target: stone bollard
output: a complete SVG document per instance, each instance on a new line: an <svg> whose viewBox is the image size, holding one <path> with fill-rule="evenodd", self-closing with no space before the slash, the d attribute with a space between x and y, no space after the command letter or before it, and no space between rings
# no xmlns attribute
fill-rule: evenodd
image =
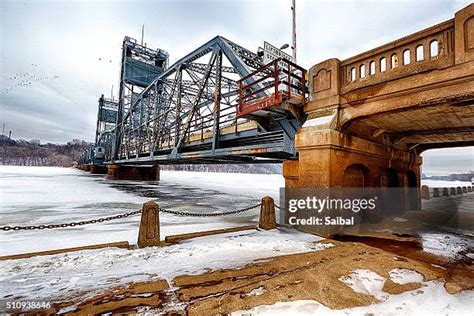
<svg viewBox="0 0 474 316"><path fill-rule="evenodd" d="M462 194L463 193L461 187L457 187L456 189L456 193L458 194Z"/></svg>
<svg viewBox="0 0 474 316"><path fill-rule="evenodd" d="M450 189L450 195L456 195L456 188L452 187Z"/></svg>
<svg viewBox="0 0 474 316"><path fill-rule="evenodd" d="M448 188L443 188L443 190L442 195L445 196L449 196L449 192Z"/></svg>
<svg viewBox="0 0 474 316"><path fill-rule="evenodd" d="M267 196L266 196L262 198L261 203L259 223L259 228L266 230L268 230L273 229L277 227L276 222L276 218L274 201L271 197Z"/></svg>
<svg viewBox="0 0 474 316"><path fill-rule="evenodd" d="M462 187L462 193L467 193L467 187Z"/></svg>
<svg viewBox="0 0 474 316"><path fill-rule="evenodd" d="M433 191L433 197L440 197L440 193L439 188L434 188Z"/></svg>
<svg viewBox="0 0 474 316"><path fill-rule="evenodd" d="M472 192L472 187L470 186L467 187L468 192Z"/></svg>
<svg viewBox="0 0 474 316"><path fill-rule="evenodd" d="M150 201L143 204L140 226L139 230L138 243L139 248L147 247L152 246L161 246L160 238L159 215L159 208L158 204L153 201Z"/></svg>
<svg viewBox="0 0 474 316"><path fill-rule="evenodd" d="M424 199L429 200L430 198L430 196L429 187L425 185L422 185L421 190L421 198Z"/></svg>

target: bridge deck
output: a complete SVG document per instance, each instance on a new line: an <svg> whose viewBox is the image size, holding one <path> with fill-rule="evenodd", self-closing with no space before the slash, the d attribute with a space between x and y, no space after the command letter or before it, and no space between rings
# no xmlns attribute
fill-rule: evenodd
<svg viewBox="0 0 474 316"><path fill-rule="evenodd" d="M118 160L114 161L114 164L161 164L204 163L259 163L280 162L294 157L294 150L290 140L282 130L278 130L266 132L260 131L257 123L253 121L249 121L241 124L231 124L220 129L219 148L212 148L214 135L213 130L209 130L193 133L188 135L186 145L184 145L179 153L172 153L176 143L171 140L161 143L160 150L151 150L147 147L145 152L137 155L134 153L128 157L122 157Z"/></svg>

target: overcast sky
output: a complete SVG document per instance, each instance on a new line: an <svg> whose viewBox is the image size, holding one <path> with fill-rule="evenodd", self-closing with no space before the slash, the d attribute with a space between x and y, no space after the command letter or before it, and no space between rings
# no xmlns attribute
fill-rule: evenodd
<svg viewBox="0 0 474 316"><path fill-rule="evenodd" d="M94 137L98 97L103 93L109 96L112 85L117 96L120 65L121 42L125 35L140 39L142 23L145 25L145 41L150 47L166 49L169 53L171 63L217 35L221 35L247 48L255 51L265 40L278 46L291 41L291 0L245 1L193 1L189 0L147 1L0 1L0 124L6 123L6 131L13 130L12 138L39 139L43 142L64 142L76 138L92 141ZM323 60L334 57L343 59L451 18L456 11L468 5L471 1L335 1L297 0L298 63L307 68ZM431 151L425 154L424 173L443 173L474 169L474 148Z"/></svg>

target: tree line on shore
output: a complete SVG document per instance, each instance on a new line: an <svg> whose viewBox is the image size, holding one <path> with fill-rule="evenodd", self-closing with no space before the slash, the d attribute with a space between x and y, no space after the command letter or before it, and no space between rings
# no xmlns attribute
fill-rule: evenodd
<svg viewBox="0 0 474 316"><path fill-rule="evenodd" d="M83 140L75 139L65 144L57 144L51 143L41 144L39 140L32 140L28 141L22 139L14 140L0 134L0 165L33 166L53 166L68 167L73 166L75 162L79 159L84 150L88 149L92 144Z"/></svg>
<svg viewBox="0 0 474 316"><path fill-rule="evenodd" d="M77 162L83 152L91 147L92 143L87 142L83 140L75 139L65 144L55 144L51 143L41 144L40 140L34 139L29 141L21 139L15 140L10 139L6 136L0 135L0 165L33 166L48 166L71 167ZM169 165L161 166L161 170L176 170L189 171L212 172L249 173L272 174L281 173L281 164L224 164L202 165Z"/></svg>

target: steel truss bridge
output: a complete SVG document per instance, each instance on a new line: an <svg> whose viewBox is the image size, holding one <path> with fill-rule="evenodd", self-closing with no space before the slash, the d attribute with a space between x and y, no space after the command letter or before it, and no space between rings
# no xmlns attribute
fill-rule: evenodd
<svg viewBox="0 0 474 316"><path fill-rule="evenodd" d="M95 146L85 154L82 162L127 164L234 163L253 163L276 162L297 157L294 144L295 134L306 118L302 109L307 97L306 80L306 70L287 60L277 59L265 65L261 53L255 53L222 37L217 36L168 67L168 54L162 50L152 50L127 37L123 40L120 89L118 102L100 97Z"/></svg>

